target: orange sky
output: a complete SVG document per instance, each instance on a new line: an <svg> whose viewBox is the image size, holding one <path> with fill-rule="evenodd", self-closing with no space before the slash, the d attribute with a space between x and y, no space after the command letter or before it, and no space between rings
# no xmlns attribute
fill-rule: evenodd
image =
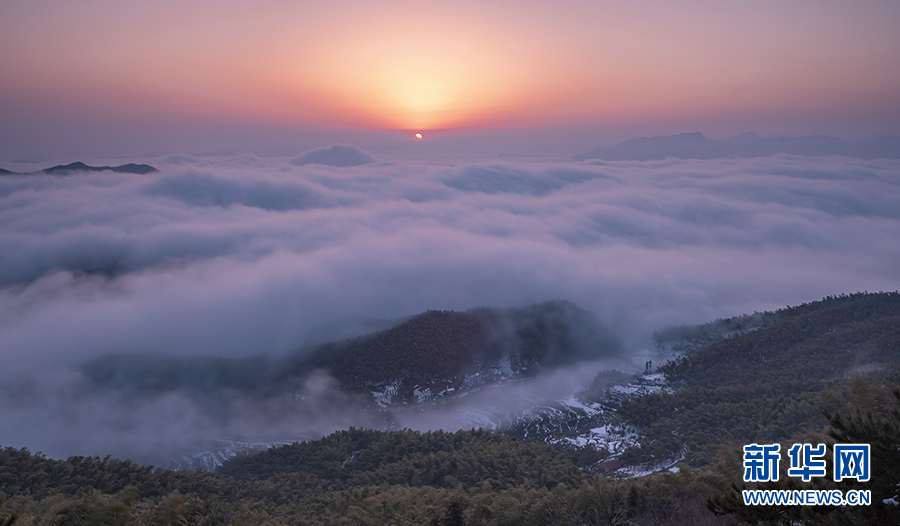
<svg viewBox="0 0 900 526"><path fill-rule="evenodd" d="M413 130L617 123L643 119L676 120L686 116L737 119L794 112L810 116L838 113L898 117L900 106L900 3L892 0L664 1L599 2L593 1L541 2L336 1L327 3L266 0L245 3L230 0L129 2L118 0L10 0L0 4L0 62L5 76L0 91L0 115L12 120L59 115L113 115L139 119L170 117L292 124L308 127L376 128Z"/></svg>

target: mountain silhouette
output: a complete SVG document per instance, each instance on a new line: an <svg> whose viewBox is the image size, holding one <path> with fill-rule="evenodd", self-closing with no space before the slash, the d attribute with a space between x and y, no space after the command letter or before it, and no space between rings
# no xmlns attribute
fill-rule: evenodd
<svg viewBox="0 0 900 526"><path fill-rule="evenodd" d="M595 159L610 161L637 160L660 160L669 157L684 159L709 159L734 156L747 157L766 157L778 154L800 155L817 157L835 155L866 159L883 158L900 158L900 136L885 136L872 140L853 142L823 135L815 135L800 137L762 137L752 132L748 132L729 139L719 141L710 139L698 132L666 136L643 137L622 142L610 148L594 150L583 154L572 156L573 160L580 161Z"/></svg>
<svg viewBox="0 0 900 526"><path fill-rule="evenodd" d="M24 173L7 170L0 168L0 175L52 174L59 175L65 175L72 172L94 172L111 171L116 173L143 174L158 172L159 170L152 166L145 164L130 163L118 166L91 166L79 161L64 165L59 165L38 171Z"/></svg>
<svg viewBox="0 0 900 526"><path fill-rule="evenodd" d="M130 163L123 165L113 167L109 166L103 166L97 167L88 165L82 162L74 162L67 165L58 165L47 169L41 170L42 173L51 174L55 174L78 171L90 171L94 172L109 171L117 173L146 174L160 171L150 165Z"/></svg>

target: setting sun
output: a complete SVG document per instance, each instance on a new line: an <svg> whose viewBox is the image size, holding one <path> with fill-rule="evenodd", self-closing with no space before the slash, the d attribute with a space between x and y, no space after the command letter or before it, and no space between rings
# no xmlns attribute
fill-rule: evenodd
<svg viewBox="0 0 900 526"><path fill-rule="evenodd" d="M522 106L523 98L533 94L533 75L529 76L527 64L536 53L526 53L504 29L479 27L481 23L461 18L459 13L443 15L426 28L424 21L431 18L422 13L411 13L403 17L378 20L381 24L348 25L335 34L326 36L306 63L285 69L272 66L281 78L272 80L277 83L289 83L307 91L310 98L325 99L352 119L377 127L426 130L466 126L476 122L495 119L497 115L510 113Z"/></svg>
<svg viewBox="0 0 900 526"><path fill-rule="evenodd" d="M415 135L415 139L418 140L422 140L423 138L422 134L420 133L416 133Z"/></svg>

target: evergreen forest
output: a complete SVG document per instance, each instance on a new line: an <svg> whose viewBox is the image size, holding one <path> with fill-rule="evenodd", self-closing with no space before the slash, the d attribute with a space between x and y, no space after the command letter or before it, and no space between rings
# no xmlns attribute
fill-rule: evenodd
<svg viewBox="0 0 900 526"><path fill-rule="evenodd" d="M602 463L603 455L484 430L436 431L345 429L316 440L300 442L234 458L215 471L161 469L107 457L72 457L60 461L26 449L0 448L0 525L401 525L777 525L900 524L900 308L899 293L859 293L692 327L668 327L656 333L657 344L681 347L680 356L659 367L671 388L621 399L614 408L619 420L641 439L617 457L625 466L619 470ZM476 310L461 314L432 311L382 333L318 348L307 358L351 387L367 380L370 354L388 356L380 366L387 371L402 365L404 374L456 374L476 360L491 360L502 352L484 320L497 312ZM751 443L780 443L784 452L794 443L825 443L830 451L835 443L866 443L872 447L873 477L869 482L834 482L828 477L805 482L783 475L778 482L744 483L741 446ZM520 369L572 360L571 326L553 323L553 308L569 308L563 303L515 313ZM740 492L747 489L869 489L873 498L870 506L746 506ZM397 350L414 346L417 334L445 331L446 356L423 364ZM122 379L121 368L105 370L97 363L91 365L98 381ZM577 339L594 337L614 347L615 340L592 328ZM272 374L269 365L257 367L262 377ZM675 466L663 469L664 459L677 459Z"/></svg>

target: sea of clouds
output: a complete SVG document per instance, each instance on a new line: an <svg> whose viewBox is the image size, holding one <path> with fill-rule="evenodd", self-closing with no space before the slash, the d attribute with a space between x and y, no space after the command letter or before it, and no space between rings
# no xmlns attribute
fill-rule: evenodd
<svg viewBox="0 0 900 526"><path fill-rule="evenodd" d="M105 353L158 352L176 355L239 356L290 351L322 335L322 328L343 320L394 319L432 309L517 306L553 299L567 299L595 313L635 351L646 345L653 330L667 324L694 323L864 290L897 290L900 282L900 160L784 157L637 162L497 161L460 163L394 160L343 146L292 158L257 155L174 155L149 160L161 172L147 175L100 173L0 177L0 378L7 382L40 371L54 389L52 414L77 413L59 393L78 383L65 368ZM163 432L177 435L206 421L199 409L169 397L141 410L173 423ZM36 435L12 430L32 425L65 434L65 421L23 412L5 427L0 443L21 446ZM104 416L88 404L80 414L115 420L133 409L118 408ZM39 395L24 405L6 394L0 408L37 407ZM103 429L102 424L81 422L78 429ZM131 435L142 436L147 430L134 427ZM90 454L88 444L76 452Z"/></svg>
<svg viewBox="0 0 900 526"><path fill-rule="evenodd" d="M0 351L6 372L113 352L149 351L182 354L246 355L295 349L313 329L338 319L402 317L430 309L465 309L477 306L516 306L551 299L567 299L589 309L635 344L663 324L695 322L815 300L829 294L898 289L900 272L900 161L786 157L640 162L496 162L459 164L379 160L345 168L249 154L218 157L170 156L153 162L162 171L148 175L100 173L12 176L0 178Z"/></svg>

